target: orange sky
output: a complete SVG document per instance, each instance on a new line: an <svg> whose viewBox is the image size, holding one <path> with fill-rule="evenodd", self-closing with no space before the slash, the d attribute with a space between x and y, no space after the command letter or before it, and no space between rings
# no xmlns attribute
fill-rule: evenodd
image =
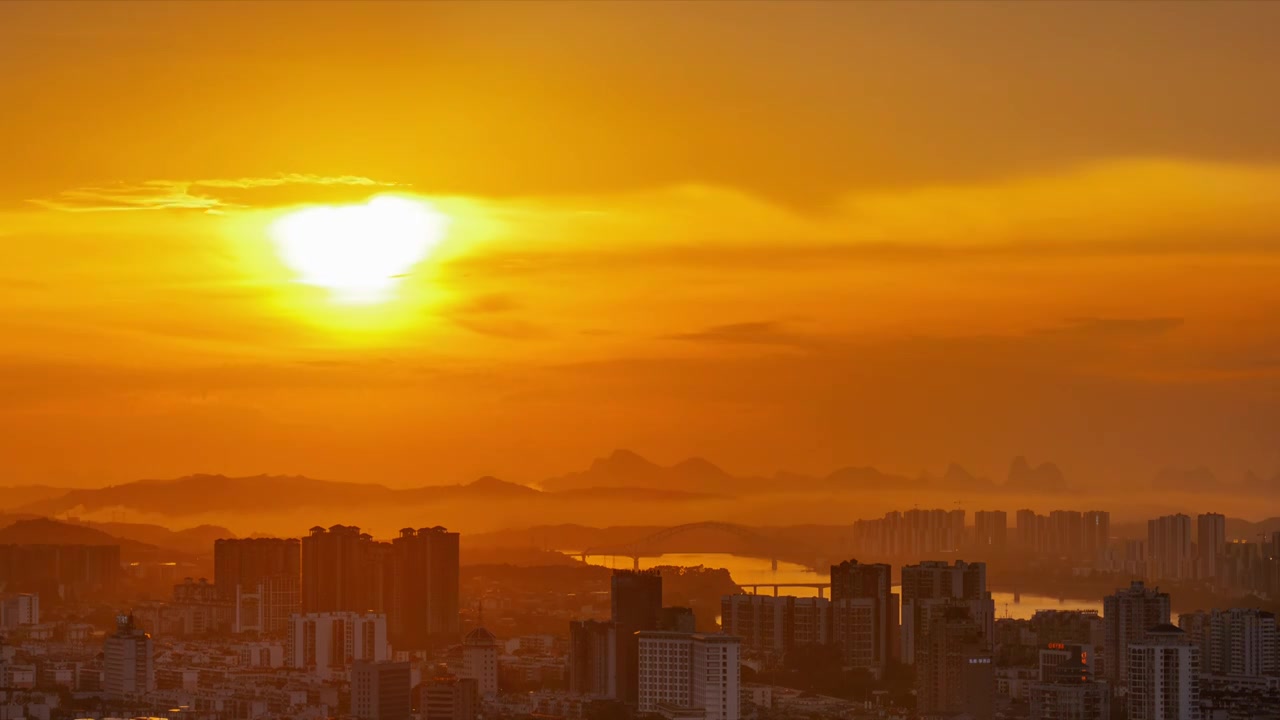
<svg viewBox="0 0 1280 720"><path fill-rule="evenodd" d="M0 483L98 484L198 472L287 473L392 483L457 482L485 473L532 482L624 446L667 462L698 453L739 472L824 471L852 463L911 473L955 462L1000 478L1013 454L1056 460L1074 481L1145 484L1159 467L1209 465L1225 480L1280 472L1280 45L1280 6L1272 3L813 3L7 3L0 4L0 248ZM352 308L297 282L268 239L270 222L299 205L355 202L385 191L428 199L451 218L447 240L385 303Z"/></svg>

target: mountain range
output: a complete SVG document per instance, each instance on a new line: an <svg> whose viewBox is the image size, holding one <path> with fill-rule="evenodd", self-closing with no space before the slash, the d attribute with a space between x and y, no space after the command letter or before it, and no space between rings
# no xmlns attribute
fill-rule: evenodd
<svg viewBox="0 0 1280 720"><path fill-rule="evenodd" d="M631 451L621 449L593 461L582 470L546 479L537 488L486 476L466 484L393 488L378 484L323 480L294 475L262 475L243 477L202 474L170 479L151 479L92 489L70 489L39 486L0 489L4 511L16 517L119 517L118 513L136 513L164 524L181 517L222 523L224 518L313 513L318 508L337 518L356 508L380 508L396 514L466 518L468 524L489 529L529 526L526 515L541 512L543 522L624 514L639 506L655 512L680 510L683 517L711 517L731 513L735 518L760 520L785 503L793 507L790 519L798 521L821 501L823 517L814 516L813 521L834 520L840 504L827 501L844 496L863 504L879 500L901 508L916 503L953 502L957 497L1005 494L1018 502L1078 491L1052 461L1033 464L1022 456L1014 458L1002 483L974 474L957 464L950 464L941 476L922 475L910 477L865 466L843 467L821 476L781 472L770 477L734 475L703 458L692 458L670 465L657 464ZM1280 487L1280 476L1267 481L1256 477L1239 486L1223 486L1205 469L1186 472L1163 470L1154 480L1160 487L1184 493L1231 487L1261 494ZM187 536L172 537L157 523L144 532L131 522L135 535L168 547L203 547L210 538L194 527ZM488 513L487 521L472 524L473 517ZM756 516L748 519L743 512L749 505ZM241 527L246 532L277 528Z"/></svg>

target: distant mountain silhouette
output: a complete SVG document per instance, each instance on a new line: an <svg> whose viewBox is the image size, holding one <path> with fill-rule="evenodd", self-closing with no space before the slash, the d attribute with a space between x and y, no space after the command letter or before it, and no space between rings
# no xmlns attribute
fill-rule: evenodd
<svg viewBox="0 0 1280 720"><path fill-rule="evenodd" d="M4 511L25 506L38 501L64 496L70 489L43 485L29 485L27 486L19 486L5 487L0 494L0 511Z"/></svg>
<svg viewBox="0 0 1280 720"><path fill-rule="evenodd" d="M1046 493L1061 492L1067 490L1066 481L1061 471L1053 462L1044 462L1032 468L1024 456L1017 456L1012 462L1004 487L1006 489L1022 491Z"/></svg>
<svg viewBox="0 0 1280 720"><path fill-rule="evenodd" d="M62 522L48 518L22 519L0 529L0 545L15 544L82 545L100 546L105 545L120 545L122 559L126 561L163 558L178 559L174 552L166 552L154 545L126 538L116 537L102 530L78 524Z"/></svg>
<svg viewBox="0 0 1280 720"><path fill-rule="evenodd" d="M1247 492L1262 494L1268 494L1280 492L1280 473L1277 473L1268 478L1250 471L1246 473L1245 477L1240 487Z"/></svg>
<svg viewBox="0 0 1280 720"><path fill-rule="evenodd" d="M438 513L490 527L519 523L532 512L551 522L587 517L628 519L640 512L691 516L738 511L744 504L761 513L782 506L800 514L807 503L840 496L906 506L916 503L951 503L967 494L1051 495L1065 491L1063 472L1051 461L1032 466L1025 457L1013 458L1007 480L1000 484L952 462L940 477L924 473L914 478L866 466L849 465L820 476L778 471L773 477L735 476L704 458L692 458L664 467L632 451L620 449L590 463L586 469L547 479L537 488L488 476L463 484L393 488L380 484L323 480L294 475L260 475L245 477L201 474L162 480L145 480L94 489L59 490L54 497L41 490L31 502L8 510L6 518L79 516L90 518L136 513L149 519L216 518L246 532L262 528L237 524L238 519L270 517L293 523L299 511L342 518L354 510L368 509L375 525L388 512ZM156 525L112 524L111 534L186 553L208 546L210 540L232 534L224 528L194 528L173 533ZM1212 487L1216 483L1207 469L1188 471L1163 470L1156 485L1182 490ZM1231 488L1263 495L1272 487L1280 488L1280 477L1269 480L1253 477Z"/></svg>
<svg viewBox="0 0 1280 720"><path fill-rule="evenodd" d="M544 490L552 492L593 488L613 488L626 487L714 494L732 494L741 489L742 481L704 459L692 458L668 467L658 465L629 450L618 449L605 458L597 458L587 470L545 480L541 484Z"/></svg>
<svg viewBox="0 0 1280 720"><path fill-rule="evenodd" d="M1214 474L1208 469L1203 466L1189 469L1162 468L1153 479L1152 486L1155 490L1190 492L1208 492L1218 489L1218 482Z"/></svg>
<svg viewBox="0 0 1280 720"><path fill-rule="evenodd" d="M942 492L958 491L986 492L995 488L994 484L989 478L976 476L957 463L951 462L941 478L934 478L926 473L921 476L920 482L935 490Z"/></svg>

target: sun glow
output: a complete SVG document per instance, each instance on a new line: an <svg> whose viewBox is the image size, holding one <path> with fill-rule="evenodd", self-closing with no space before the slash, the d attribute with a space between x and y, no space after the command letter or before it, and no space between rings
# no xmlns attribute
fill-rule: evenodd
<svg viewBox="0 0 1280 720"><path fill-rule="evenodd" d="M448 218L428 203L399 196L379 196L359 205L313 207L293 212L272 223L270 235L282 260L296 273L300 282L328 289L336 300L355 303L379 302L388 298L406 274L427 257L444 238Z"/></svg>

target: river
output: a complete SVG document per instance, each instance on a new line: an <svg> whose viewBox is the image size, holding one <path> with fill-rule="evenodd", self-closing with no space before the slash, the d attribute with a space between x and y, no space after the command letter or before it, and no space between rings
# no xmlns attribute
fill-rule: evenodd
<svg viewBox="0 0 1280 720"><path fill-rule="evenodd" d="M802 565L780 561L775 572L769 559L745 557L722 553L681 553L641 559L641 567L668 566L726 568L738 585L750 585L754 583L829 583L829 575L815 571ZM1102 613L1102 599L1065 599L1022 592L1016 600L1012 592L992 592L997 618L1029 619L1038 610L1093 610ZM632 559L627 557L607 558L591 557L591 563L616 568L632 568ZM779 595L816 596L817 588L780 588ZM760 587L760 593L772 593L772 588ZM894 592L900 592L900 586L894 586Z"/></svg>

